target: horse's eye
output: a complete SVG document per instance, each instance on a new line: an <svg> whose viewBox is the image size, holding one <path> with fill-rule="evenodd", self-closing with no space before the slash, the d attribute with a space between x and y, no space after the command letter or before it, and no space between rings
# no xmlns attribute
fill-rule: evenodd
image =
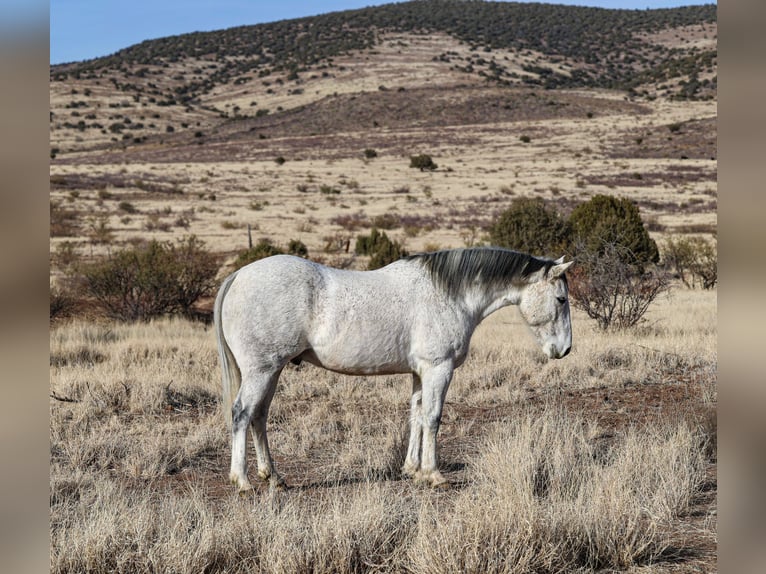
<svg viewBox="0 0 766 574"><path fill-rule="evenodd" d="M557 297L557 301L561 304L563 305L566 301L566 297Z"/></svg>

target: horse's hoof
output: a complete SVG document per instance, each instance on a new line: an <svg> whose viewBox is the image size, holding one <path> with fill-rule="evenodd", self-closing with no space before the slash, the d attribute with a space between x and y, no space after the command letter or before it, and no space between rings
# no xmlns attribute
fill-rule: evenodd
<svg viewBox="0 0 766 574"><path fill-rule="evenodd" d="M436 489L446 489L450 488L450 484L448 480L444 478L442 474L438 471L434 471L428 472L420 471L415 474L414 480L417 484L421 484Z"/></svg>
<svg viewBox="0 0 766 574"><path fill-rule="evenodd" d="M229 479L230 483L234 485L237 489L240 494L248 493L254 490L253 486L250 483L246 478L243 480L238 476L234 474L230 474Z"/></svg>
<svg viewBox="0 0 766 574"><path fill-rule="evenodd" d="M254 487L250 484L248 483L244 485L239 485L237 491L239 496L246 496L254 492Z"/></svg>
<svg viewBox="0 0 766 574"><path fill-rule="evenodd" d="M411 478L416 478L418 471L417 466L406 464L402 467L401 472L404 477Z"/></svg>

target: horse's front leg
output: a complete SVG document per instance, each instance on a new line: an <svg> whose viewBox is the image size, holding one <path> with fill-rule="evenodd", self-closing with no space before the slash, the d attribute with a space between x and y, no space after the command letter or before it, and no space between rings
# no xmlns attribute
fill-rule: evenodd
<svg viewBox="0 0 766 574"><path fill-rule="evenodd" d="M417 374L413 373L412 378L412 391L410 403L410 433L407 453L404 465L401 472L407 476L414 477L420 468L421 458L422 428L422 383L420 378Z"/></svg>
<svg viewBox="0 0 766 574"><path fill-rule="evenodd" d="M428 483L434 487L448 485L447 481L438 470L437 448L436 439L440 424L444 402L448 387L452 377L454 367L451 361L447 361L432 367L422 374L422 398L421 413L422 441L420 470L416 475L416 479Z"/></svg>

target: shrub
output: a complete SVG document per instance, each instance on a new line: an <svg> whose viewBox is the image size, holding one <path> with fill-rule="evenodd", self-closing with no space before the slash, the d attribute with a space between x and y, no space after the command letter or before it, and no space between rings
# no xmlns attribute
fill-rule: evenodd
<svg viewBox="0 0 766 574"><path fill-rule="evenodd" d="M509 248L539 256L560 256L569 248L570 230L568 223L554 208L550 207L540 198L518 198L513 201L508 209L502 213L490 229L490 240L494 245Z"/></svg>
<svg viewBox="0 0 766 574"><path fill-rule="evenodd" d="M191 307L200 297L210 294L214 288L218 265L215 257L203 248L203 243L193 235L176 243L153 241L145 245L124 250L84 267L82 273L86 293L95 299L110 317L122 320L147 320L153 317L176 313L191 316Z"/></svg>
<svg viewBox="0 0 766 574"><path fill-rule="evenodd" d="M49 291L49 321L53 321L57 319L69 316L73 311L75 304L74 300L69 293L55 287L51 287Z"/></svg>
<svg viewBox="0 0 766 574"><path fill-rule="evenodd" d="M362 255L369 255L371 258L367 268L371 270L379 268L408 255L408 253L398 241L393 241L383 232L379 232L377 228L372 228L370 235L358 235L355 247L355 253Z"/></svg>
<svg viewBox="0 0 766 574"><path fill-rule="evenodd" d="M304 258L308 257L308 249L306 245L302 241L293 239L289 241L288 248L288 254L299 256Z"/></svg>
<svg viewBox="0 0 766 574"><path fill-rule="evenodd" d="M656 267L651 270L630 263L630 256L625 247L615 243L609 243L600 246L599 250L591 250L578 245L577 265L569 274L569 291L574 305L584 311L590 318L595 319L601 329L606 330L611 328L622 329L634 326L643 320L644 315L655 298L669 288L669 279L666 273Z"/></svg>
<svg viewBox="0 0 766 574"><path fill-rule="evenodd" d="M131 202L125 201L121 201L118 205L118 209L124 213L133 214L137 213L138 209Z"/></svg>
<svg viewBox="0 0 766 574"><path fill-rule="evenodd" d="M378 154L376 150L374 149L368 148L364 150L364 154L365 158L370 159L376 158Z"/></svg>
<svg viewBox="0 0 766 574"><path fill-rule="evenodd" d="M431 171L436 170L438 166L433 160L430 155L424 154L413 156L410 157L410 168L417 168L421 171Z"/></svg>
<svg viewBox="0 0 766 574"><path fill-rule="evenodd" d="M531 140L530 136L526 135L523 135L519 138L522 143L530 143L531 141Z"/></svg>
<svg viewBox="0 0 766 574"><path fill-rule="evenodd" d="M275 255L280 255L286 253L306 258L308 257L308 248L304 243L298 240L290 240L286 251L278 246L273 244L269 239L263 238L254 246L246 250L239 253L234 263L235 270L248 264L261 259Z"/></svg>
<svg viewBox="0 0 766 574"><path fill-rule="evenodd" d="M283 250L276 246L267 238L262 239L255 245L246 250L239 253L234 263L235 269L238 269L250 263L273 255L284 254Z"/></svg>
<svg viewBox="0 0 766 574"><path fill-rule="evenodd" d="M625 264L642 266L647 263L656 263L660 260L656 243L648 234L635 203L627 199L603 195L596 195L588 201L576 206L569 218L573 240L590 255L603 254L609 246L616 246L613 252L624 258Z"/></svg>
<svg viewBox="0 0 766 574"><path fill-rule="evenodd" d="M681 237L677 238L669 237L664 244L663 255L664 263L683 283L689 287L701 286L705 289L713 288L717 283L717 250L715 244L699 237Z"/></svg>

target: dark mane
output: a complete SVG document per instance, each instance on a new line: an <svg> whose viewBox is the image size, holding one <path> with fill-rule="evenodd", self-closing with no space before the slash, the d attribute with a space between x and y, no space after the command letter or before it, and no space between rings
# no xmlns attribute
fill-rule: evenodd
<svg viewBox="0 0 766 574"><path fill-rule="evenodd" d="M463 248L418 254L408 257L407 260L418 262L427 270L434 283L453 297L462 294L472 285L478 283L485 287L492 287L523 280L531 274L543 268L547 271L555 264L553 260L539 258L523 253L496 247L480 247L478 248Z"/></svg>

